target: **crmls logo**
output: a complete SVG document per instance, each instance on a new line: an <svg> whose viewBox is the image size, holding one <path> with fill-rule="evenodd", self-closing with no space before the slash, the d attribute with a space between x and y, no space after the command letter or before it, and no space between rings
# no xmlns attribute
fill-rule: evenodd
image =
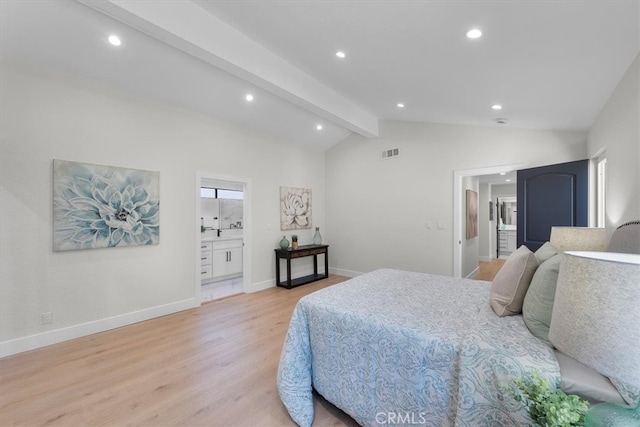
<svg viewBox="0 0 640 427"><path fill-rule="evenodd" d="M422 425L426 423L426 417L424 412L417 412L419 413L411 412L378 412L375 417L376 423L383 425L393 425L397 424L408 425Z"/></svg>

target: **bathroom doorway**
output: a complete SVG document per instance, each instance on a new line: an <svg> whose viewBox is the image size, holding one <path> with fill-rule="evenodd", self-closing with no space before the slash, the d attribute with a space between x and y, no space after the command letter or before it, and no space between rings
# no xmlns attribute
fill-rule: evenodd
<svg viewBox="0 0 640 427"><path fill-rule="evenodd" d="M196 256L196 298L201 303L245 292L251 283L251 217L250 213L251 187L249 179L226 176L210 173L196 173L196 232L195 236Z"/></svg>

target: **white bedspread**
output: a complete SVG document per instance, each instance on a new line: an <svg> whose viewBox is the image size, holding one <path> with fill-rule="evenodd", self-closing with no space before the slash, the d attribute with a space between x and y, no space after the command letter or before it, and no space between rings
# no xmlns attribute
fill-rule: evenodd
<svg viewBox="0 0 640 427"><path fill-rule="evenodd" d="M281 357L278 374L279 393L293 420L301 426L311 426L313 419L312 388L364 426L385 424L443 426L513 426L531 423L522 406L502 391L501 385L511 385L512 378L536 371L554 383L559 382L559 369L552 349L529 332L520 316L497 318L489 306L489 283L485 282L394 270L383 269L357 277L306 296L299 301L293 313Z"/></svg>

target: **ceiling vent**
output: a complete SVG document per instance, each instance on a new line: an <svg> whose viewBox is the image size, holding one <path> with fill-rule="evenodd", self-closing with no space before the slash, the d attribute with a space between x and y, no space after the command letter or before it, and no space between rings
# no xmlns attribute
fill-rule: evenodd
<svg viewBox="0 0 640 427"><path fill-rule="evenodd" d="M383 150L381 154L381 158L384 159L392 158L393 157L397 157L399 154L399 149L397 148L392 148L394 149Z"/></svg>

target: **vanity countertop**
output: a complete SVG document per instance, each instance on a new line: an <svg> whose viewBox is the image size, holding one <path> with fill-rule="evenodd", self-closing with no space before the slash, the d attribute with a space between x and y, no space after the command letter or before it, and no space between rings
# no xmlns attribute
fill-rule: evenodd
<svg viewBox="0 0 640 427"><path fill-rule="evenodd" d="M220 236L222 237L206 237L201 239L201 242L215 242L228 241L237 240L241 240L244 238L241 236L226 236L224 237Z"/></svg>

